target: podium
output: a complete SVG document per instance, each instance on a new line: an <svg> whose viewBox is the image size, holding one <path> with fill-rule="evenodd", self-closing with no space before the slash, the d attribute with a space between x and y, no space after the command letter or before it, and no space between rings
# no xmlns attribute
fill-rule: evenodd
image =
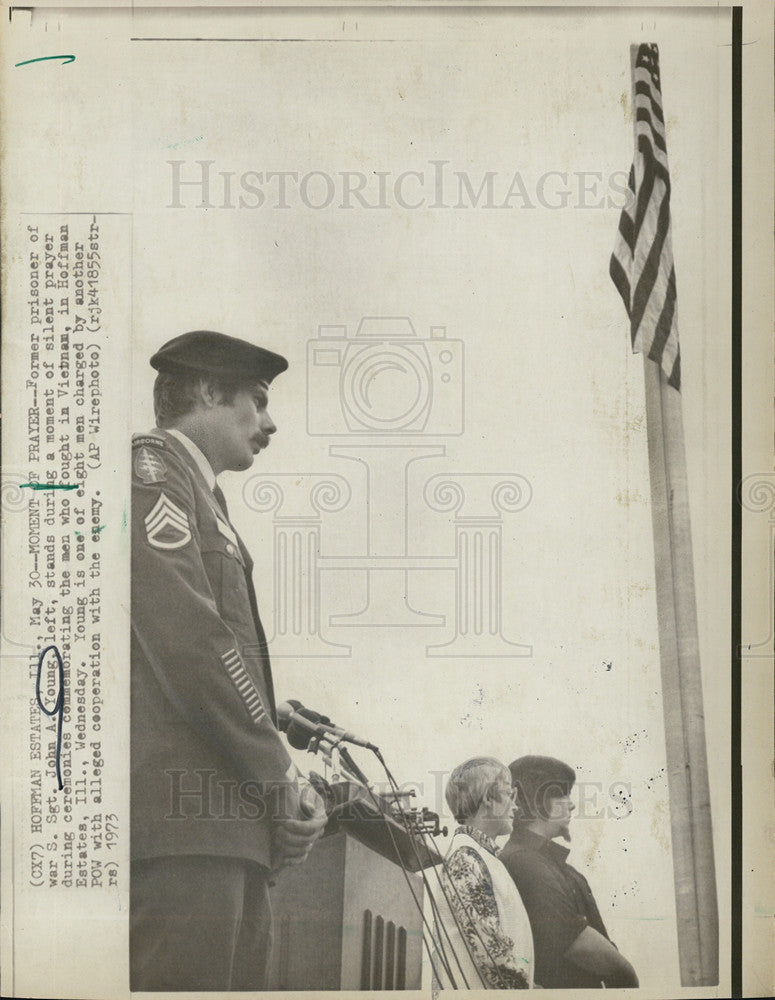
<svg viewBox="0 0 775 1000"><path fill-rule="evenodd" d="M268 990L417 990L421 989L423 881L417 870L436 861L427 851L417 857L403 828L358 802L332 812L323 837L314 845L306 864L281 871L271 892L274 921L274 943L268 979ZM404 872L396 860L400 854Z"/></svg>

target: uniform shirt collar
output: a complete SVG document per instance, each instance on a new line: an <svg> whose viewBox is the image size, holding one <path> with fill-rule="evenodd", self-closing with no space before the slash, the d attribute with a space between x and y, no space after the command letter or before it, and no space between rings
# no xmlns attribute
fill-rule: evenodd
<svg viewBox="0 0 775 1000"><path fill-rule="evenodd" d="M167 428L166 432L174 437L184 446L191 456L202 474L207 484L212 492L216 484L216 476L209 462L203 453L193 441L177 428Z"/></svg>
<svg viewBox="0 0 775 1000"><path fill-rule="evenodd" d="M533 850L537 852L542 851L548 856L559 863L566 862L571 850L529 829L526 824L516 820L509 843Z"/></svg>

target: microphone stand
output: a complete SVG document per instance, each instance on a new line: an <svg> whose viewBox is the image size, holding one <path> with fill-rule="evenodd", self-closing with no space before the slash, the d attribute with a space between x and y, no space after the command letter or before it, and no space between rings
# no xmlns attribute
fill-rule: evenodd
<svg viewBox="0 0 775 1000"><path fill-rule="evenodd" d="M341 765L341 755L338 746L333 745L330 752L331 768L331 775L332 783L337 784L341 779L341 775L340 771Z"/></svg>
<svg viewBox="0 0 775 1000"><path fill-rule="evenodd" d="M336 741L321 735L312 738L307 748L307 752L319 754L324 760L327 766L331 771L331 779L335 782L340 780L343 774L350 780L370 790L371 783L352 758L346 747L342 746Z"/></svg>

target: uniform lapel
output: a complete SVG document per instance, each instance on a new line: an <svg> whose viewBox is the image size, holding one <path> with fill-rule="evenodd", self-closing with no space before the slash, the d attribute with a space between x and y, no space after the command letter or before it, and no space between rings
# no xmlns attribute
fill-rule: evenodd
<svg viewBox="0 0 775 1000"><path fill-rule="evenodd" d="M219 521L226 524L235 537L242 559L251 610L258 642L264 684L273 721L276 725L276 708L272 676L266 637L258 610L256 596L252 578L253 560L243 541L230 522L226 501L222 491L216 482L214 490L210 489L202 473L185 447L172 435L159 431L173 450L186 461L188 467L192 469L213 512Z"/></svg>

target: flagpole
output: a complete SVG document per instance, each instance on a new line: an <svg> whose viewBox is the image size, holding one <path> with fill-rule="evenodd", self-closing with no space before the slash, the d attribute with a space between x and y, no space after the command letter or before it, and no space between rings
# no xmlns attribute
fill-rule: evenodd
<svg viewBox="0 0 775 1000"><path fill-rule="evenodd" d="M660 653L680 971L682 986L718 985L718 915L694 580L681 394L669 384L659 365L644 354L644 373Z"/></svg>

